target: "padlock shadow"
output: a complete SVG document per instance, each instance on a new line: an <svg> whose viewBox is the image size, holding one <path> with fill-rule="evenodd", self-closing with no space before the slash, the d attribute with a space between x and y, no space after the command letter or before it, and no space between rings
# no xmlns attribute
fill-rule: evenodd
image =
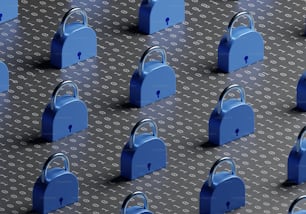
<svg viewBox="0 0 306 214"><path fill-rule="evenodd" d="M203 141L198 145L195 147L205 148L203 149L208 148L213 148L218 147L218 146L211 143L210 143L208 139L205 141Z"/></svg>
<svg viewBox="0 0 306 214"><path fill-rule="evenodd" d="M288 112L288 113L295 114L299 114L304 113L304 111L300 109L296 106L295 106L291 108L290 108Z"/></svg>
<svg viewBox="0 0 306 214"><path fill-rule="evenodd" d="M32 210L32 208L28 208L30 209L27 211L19 212L19 214L39 214L39 213Z"/></svg>
<svg viewBox="0 0 306 214"><path fill-rule="evenodd" d="M280 184L280 186L286 188L287 187L291 187L297 185L295 183L289 180L285 180L284 182Z"/></svg>
<svg viewBox="0 0 306 214"><path fill-rule="evenodd" d="M111 184L115 184L124 183L129 181L131 181L125 178L120 175L119 175L115 177L110 179L107 183Z"/></svg>
<svg viewBox="0 0 306 214"><path fill-rule="evenodd" d="M29 147L29 146L31 147L37 145L43 145L48 143L50 142L48 142L44 139L42 137L38 136L39 137L34 138L36 137L29 139L23 140L23 142L27 143L22 145L26 146L24 147Z"/></svg>
<svg viewBox="0 0 306 214"><path fill-rule="evenodd" d="M126 32L127 32L134 35L139 34L143 35L143 34L139 32L138 27L138 25L134 25L130 24L131 25L127 25L126 28Z"/></svg>
<svg viewBox="0 0 306 214"><path fill-rule="evenodd" d="M38 61L34 62L33 61L31 65L35 68L45 70L50 69L54 69L56 68L52 66L50 62L50 60L44 60L40 61L36 62Z"/></svg>

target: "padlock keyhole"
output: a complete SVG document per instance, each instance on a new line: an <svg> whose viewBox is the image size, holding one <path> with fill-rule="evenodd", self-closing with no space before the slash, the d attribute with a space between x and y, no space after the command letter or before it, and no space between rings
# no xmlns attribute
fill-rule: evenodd
<svg viewBox="0 0 306 214"><path fill-rule="evenodd" d="M245 56L244 59L246 64L248 64L248 56Z"/></svg>
<svg viewBox="0 0 306 214"><path fill-rule="evenodd" d="M148 171L151 171L151 163L148 163L147 165Z"/></svg>
<svg viewBox="0 0 306 214"><path fill-rule="evenodd" d="M239 131L240 131L238 127L235 131L237 137L238 135L239 137Z"/></svg>
<svg viewBox="0 0 306 214"><path fill-rule="evenodd" d="M227 209L229 210L230 208L230 204L229 200L226 204Z"/></svg>
<svg viewBox="0 0 306 214"><path fill-rule="evenodd" d="M70 134L72 131L72 125L69 125L68 127Z"/></svg>
<svg viewBox="0 0 306 214"><path fill-rule="evenodd" d="M160 90L157 90L156 94L158 99L159 97L160 99Z"/></svg>
<svg viewBox="0 0 306 214"><path fill-rule="evenodd" d="M61 207L63 203L63 198L61 197L59 200Z"/></svg>
<svg viewBox="0 0 306 214"><path fill-rule="evenodd" d="M170 18L168 17L167 16L166 20L165 20L167 25L169 25Z"/></svg>
<svg viewBox="0 0 306 214"><path fill-rule="evenodd" d="M2 21L3 14L1 12L0 15L0 21Z"/></svg>
<svg viewBox="0 0 306 214"><path fill-rule="evenodd" d="M79 60L81 59L81 57L82 53L80 52L79 51L77 55Z"/></svg>

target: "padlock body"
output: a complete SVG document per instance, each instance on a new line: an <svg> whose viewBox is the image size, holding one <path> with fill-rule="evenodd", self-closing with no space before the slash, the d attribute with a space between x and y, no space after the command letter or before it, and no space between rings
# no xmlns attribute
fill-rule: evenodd
<svg viewBox="0 0 306 214"><path fill-rule="evenodd" d="M127 214L152 214L154 213L148 210L143 208L143 207L138 206L134 206L132 207L127 208L126 212L124 213Z"/></svg>
<svg viewBox="0 0 306 214"><path fill-rule="evenodd" d="M51 105L49 103L46 107L42 117L42 138L43 138L49 141L56 141L62 138L85 129L88 127L88 113L87 108L84 102L79 99L69 95L64 95L62 96L58 96L56 102L59 109L51 109Z"/></svg>
<svg viewBox="0 0 306 214"><path fill-rule="evenodd" d="M0 24L6 22L15 18L18 16L18 0L0 0Z"/></svg>
<svg viewBox="0 0 306 214"><path fill-rule="evenodd" d="M143 0L140 7L139 12L139 31L145 34L152 34L159 31L180 23L182 23L185 19L185 0L155 0L148 2L147 0Z"/></svg>
<svg viewBox="0 0 306 214"><path fill-rule="evenodd" d="M219 146L230 142L238 139L249 134L254 133L255 127L255 118L253 110L251 106L245 103L240 102L240 100L234 99L230 99L223 102L223 113L219 114L216 106L210 117L209 122L209 141L211 144Z"/></svg>
<svg viewBox="0 0 306 214"><path fill-rule="evenodd" d="M306 152L304 151L297 152L296 147L297 146L294 146L291 151L288 158L288 164L287 168L288 172L288 181L295 184L300 184L306 181ZM305 141L301 143L304 144L306 143Z"/></svg>
<svg viewBox="0 0 306 214"><path fill-rule="evenodd" d="M298 82L297 89L296 88L297 94L297 108L302 111L306 111L306 72L304 72L300 78Z"/></svg>
<svg viewBox="0 0 306 214"><path fill-rule="evenodd" d="M142 107L170 96L176 93L176 78L174 70L169 66L157 61L154 61L145 63L144 68L143 76L139 76L138 70L135 71L130 82L130 103L137 107Z"/></svg>
<svg viewBox="0 0 306 214"><path fill-rule="evenodd" d="M8 91L9 87L9 72L7 67L5 63L1 62L0 63L0 92L3 92Z"/></svg>
<svg viewBox="0 0 306 214"><path fill-rule="evenodd" d="M243 180L239 177L228 172L223 171L218 173L214 175L214 180L216 184L215 186L209 187L207 180L204 184L201 190L200 197L200 214L223 214L239 208L245 206L245 186Z"/></svg>
<svg viewBox="0 0 306 214"><path fill-rule="evenodd" d="M244 26L241 26L233 29L232 35L233 39L229 41L228 38L228 34L224 35L221 40L218 47L218 68L223 72L231 72L257 62L264 59L264 41L260 33L256 32L249 28Z"/></svg>
<svg viewBox="0 0 306 214"><path fill-rule="evenodd" d="M136 146L132 149L130 149L128 143L124 147L121 156L121 176L129 180L133 180L140 177L166 167L167 163L167 153L165 143L161 139L156 137L149 134L140 134L135 137L135 143L133 144Z"/></svg>
<svg viewBox="0 0 306 214"><path fill-rule="evenodd" d="M47 173L47 177L51 181L43 183L41 181L41 175L36 181L33 190L32 200L33 202L33 210L41 214L46 214L50 212L64 207L70 204L74 203L78 201L78 180L74 174L61 168L55 167L56 168L49 169Z"/></svg>
<svg viewBox="0 0 306 214"><path fill-rule="evenodd" d="M55 35L52 41L51 46L51 63L54 67L59 68L64 68L72 65L89 58L97 55L97 39L95 31L91 28L81 23L72 23L66 25L66 35L61 35L59 30Z"/></svg>

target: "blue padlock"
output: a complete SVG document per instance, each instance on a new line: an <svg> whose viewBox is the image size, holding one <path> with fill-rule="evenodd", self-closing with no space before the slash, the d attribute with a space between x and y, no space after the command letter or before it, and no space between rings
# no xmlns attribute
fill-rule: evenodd
<svg viewBox="0 0 306 214"><path fill-rule="evenodd" d="M145 51L140 60L138 68L134 73L131 79L130 84L130 103L137 107L142 107L172 95L176 93L176 78L175 71L171 67L167 65L166 58L166 51L158 46L153 46ZM157 52L161 53L162 58L162 62L155 61L145 62L148 56L153 52Z"/></svg>
<svg viewBox="0 0 306 214"><path fill-rule="evenodd" d="M218 104L213 111L210 117L209 122L209 143L219 146L235 140L250 134L254 132L255 126L255 119L254 112L251 106L245 102L245 92L243 88L236 84L233 84L224 89L220 96ZM227 94L234 90L238 90L240 93L240 99L231 98L225 101L224 100Z"/></svg>
<svg viewBox="0 0 306 214"><path fill-rule="evenodd" d="M18 15L18 0L0 0L0 24L13 19L17 17Z"/></svg>
<svg viewBox="0 0 306 214"><path fill-rule="evenodd" d="M4 63L0 61L0 92L8 91L9 87L9 73L8 68L5 63Z"/></svg>
<svg viewBox="0 0 306 214"><path fill-rule="evenodd" d="M73 82L69 80L60 83L55 89L51 97L51 102L47 106L44 111L42 118L42 138L43 138L49 141L56 141L62 138L85 129L88 127L88 111L85 103L79 99L78 94L78 86ZM69 95L58 96L59 91L66 85L73 87L73 96Z"/></svg>
<svg viewBox="0 0 306 214"><path fill-rule="evenodd" d="M247 12L239 12L232 18L228 26L228 31L222 38L219 44L218 51L218 67L221 71L226 72L231 72L233 71L257 62L264 59L264 41L260 33L255 30L253 17ZM233 28L234 24L239 18L244 16L249 19L249 27L244 26L240 26L234 29Z"/></svg>
<svg viewBox="0 0 306 214"><path fill-rule="evenodd" d="M305 146L306 142L304 138L306 131L306 125L301 131L298 136L296 144L293 147L289 155L288 160L288 181L297 184L299 184L306 181L306 148Z"/></svg>
<svg viewBox="0 0 306 214"><path fill-rule="evenodd" d="M239 208L245 206L245 186L243 181L240 177L236 175L236 169L234 161L230 157L225 157L216 161L212 167L210 171L209 177L202 187L200 195L200 214L222 214ZM231 166L231 172L224 171L217 173L216 172L217 167L224 162L228 162Z"/></svg>
<svg viewBox="0 0 306 214"><path fill-rule="evenodd" d="M297 89L296 88L297 94L297 108L302 111L306 111L306 72L304 72L300 78L298 82Z"/></svg>
<svg viewBox="0 0 306 214"><path fill-rule="evenodd" d="M152 34L159 31L167 28L179 23L182 23L185 19L185 0L142 0L139 11L139 31L145 34Z"/></svg>
<svg viewBox="0 0 306 214"><path fill-rule="evenodd" d="M126 179L133 180L137 178L153 172L166 167L167 157L166 145L157 135L157 125L153 120L149 119L143 119L136 124L132 130L129 140L124 147L121 156L121 176ZM146 124L149 124L153 131L153 135L147 133L136 135L137 130Z"/></svg>
<svg viewBox="0 0 306 214"><path fill-rule="evenodd" d="M58 30L54 36L51 46L51 63L54 67L59 68L64 68L72 65L89 58L97 55L97 40L96 33L93 29L88 26L88 19L87 15L85 11L79 8L71 8L65 15L60 25ZM83 17L83 23L75 23L67 24L68 19L74 14L81 13Z"/></svg>
<svg viewBox="0 0 306 214"><path fill-rule="evenodd" d="M124 201L122 205L121 212L121 214L152 214L154 213L147 209L148 205L147 198L145 194L143 192L137 191L138 192L131 193ZM143 200L143 207L137 206L128 207L127 208L128 204L132 198L136 198L134 197L141 197Z"/></svg>
<svg viewBox="0 0 306 214"><path fill-rule="evenodd" d="M47 160L43 167L41 176L36 180L33 190L32 200L33 204L33 210L41 214L46 214L50 212L64 207L70 204L72 204L78 201L79 186L77 178L70 170L69 161L68 157L62 153L56 153L51 156ZM64 160L65 168L56 167L48 170L48 166L55 160L60 158Z"/></svg>
<svg viewBox="0 0 306 214"><path fill-rule="evenodd" d="M299 202L306 199L306 195L302 195L304 196L301 196L295 199L290 206L288 212L288 214L306 214L306 210L301 210L296 212L294 211L296 207Z"/></svg>

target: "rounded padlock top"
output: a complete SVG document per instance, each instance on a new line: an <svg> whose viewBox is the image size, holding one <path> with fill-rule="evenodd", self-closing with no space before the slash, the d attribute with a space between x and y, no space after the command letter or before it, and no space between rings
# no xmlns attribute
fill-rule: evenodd
<svg viewBox="0 0 306 214"><path fill-rule="evenodd" d="M48 182L50 181L47 176L47 171L50 164L55 160L60 158L60 159L64 160L65 171L70 171L70 165L68 157L65 154L61 153L56 153L52 155L47 159L47 160L44 165L42 170L41 181L43 183Z"/></svg>
<svg viewBox="0 0 306 214"><path fill-rule="evenodd" d="M51 110L55 110L59 108L56 104L56 100L59 92L64 86L68 85L72 87L73 89L73 96L76 98L80 97L79 96L78 88L76 84L73 81L69 80L65 80L63 81L57 85L57 86L54 90L51 97L51 101L50 106Z"/></svg>
<svg viewBox="0 0 306 214"><path fill-rule="evenodd" d="M302 195L304 196L301 196L295 199L290 206L288 212L288 214L294 214L294 210L296 206L301 200L305 200L306 199L306 195Z"/></svg>
<svg viewBox="0 0 306 214"><path fill-rule="evenodd" d="M306 125L300 132L297 139L296 146L296 151L298 152L302 151L302 152L306 151L306 148L303 147L303 139L305 138L306 130Z"/></svg>
<svg viewBox="0 0 306 214"><path fill-rule="evenodd" d="M130 138L129 141L129 148L132 149L134 148L135 142L135 137L136 133L139 129L140 128L145 125L148 124L149 124L152 130L153 134L153 136L158 137L158 132L156 123L151 119L147 119L149 118L145 119L140 120L142 121L137 122L135 126L133 128L131 132Z"/></svg>
<svg viewBox="0 0 306 214"><path fill-rule="evenodd" d="M83 25L88 26L88 17L86 11L81 9L82 8L75 7L77 8L73 8L68 11L64 16L61 22L60 27L60 35L63 36L67 36L68 34L66 32L66 25L69 18L74 14L80 13L82 15L83 19Z"/></svg>
<svg viewBox="0 0 306 214"><path fill-rule="evenodd" d="M122 205L121 210L121 214L125 214L127 209L128 204L132 198L137 197L141 197L143 199L143 203L144 203L143 209L147 209L148 205L147 198L145 194L142 192L139 191L132 193L128 196L125 199Z"/></svg>
<svg viewBox="0 0 306 214"><path fill-rule="evenodd" d="M233 159L229 157L224 157L220 159L215 162L212 167L209 174L208 182L208 186L211 187L216 185L216 183L214 181L214 176L219 165L225 162L230 164L231 166L232 175L236 175L236 168L235 163Z"/></svg>
<svg viewBox="0 0 306 214"><path fill-rule="evenodd" d="M233 84L229 86L224 89L219 98L217 110L217 113L220 114L223 112L223 107L224 99L227 95L229 93L234 90L238 90L240 93L240 98L242 103L244 103L246 102L245 93L244 89L240 86L237 84Z"/></svg>
<svg viewBox="0 0 306 214"><path fill-rule="evenodd" d="M228 41L231 41L233 39L232 34L233 29L234 25L235 22L241 17L247 17L249 20L249 28L253 30L254 31L255 31L254 20L253 16L249 13L245 11L240 11L242 12L239 12L233 16L233 17L230 21L228 27Z"/></svg>
<svg viewBox="0 0 306 214"><path fill-rule="evenodd" d="M149 48L145 51L140 60L138 68L138 73L140 77L143 75L145 63L146 60L149 55L154 52L159 52L161 54L162 58L162 63L165 64L166 64L167 59L166 54L166 53L165 49L164 49L159 46L153 46Z"/></svg>

